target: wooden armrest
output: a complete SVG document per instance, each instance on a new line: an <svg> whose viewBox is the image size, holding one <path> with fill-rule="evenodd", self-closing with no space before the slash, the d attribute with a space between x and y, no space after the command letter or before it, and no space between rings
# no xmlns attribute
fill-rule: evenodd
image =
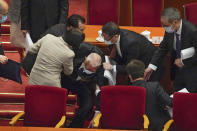
<svg viewBox="0 0 197 131"><path fill-rule="evenodd" d="M174 121L175 120L170 119L172 120L167 121L164 126L163 131L167 131L170 127Z"/></svg>
<svg viewBox="0 0 197 131"><path fill-rule="evenodd" d="M15 116L13 117L9 123L10 126L15 126L13 125L17 122L19 118L23 116L25 113L26 112L21 112L19 113Z"/></svg>
<svg viewBox="0 0 197 131"><path fill-rule="evenodd" d="M100 120L100 119L102 115L100 112L99 114L96 114L98 115L94 118L93 122L94 120L94 125L93 126L94 128L98 128Z"/></svg>
<svg viewBox="0 0 197 131"><path fill-rule="evenodd" d="M148 129L149 124L149 120L146 114L143 115L144 121L144 129Z"/></svg>
<svg viewBox="0 0 197 131"><path fill-rule="evenodd" d="M66 118L66 116L62 116L61 120L57 123L59 124L56 124L55 128L59 128L63 126L65 122Z"/></svg>

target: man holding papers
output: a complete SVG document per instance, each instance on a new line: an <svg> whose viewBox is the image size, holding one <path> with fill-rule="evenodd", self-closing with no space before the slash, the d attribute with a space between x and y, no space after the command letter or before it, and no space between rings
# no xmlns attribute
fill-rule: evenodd
<svg viewBox="0 0 197 131"><path fill-rule="evenodd" d="M165 30L165 33L164 38L160 45L158 50L155 53L148 67L145 71L145 79L149 79L150 76L152 72L157 70L157 67L161 60L165 57L168 52L170 52L171 56L171 79L174 80L174 91L177 91L183 88L185 88L190 92L197 92L197 80L196 82L197 74L197 57L196 53L197 47L197 28L191 23L187 21L181 19L181 17L180 13L177 9L173 8L168 8L163 10L161 17L161 22Z"/></svg>
<svg viewBox="0 0 197 131"><path fill-rule="evenodd" d="M133 59L137 59L142 61L144 62L146 67L147 67L152 57L153 53L157 50L155 46L144 36L135 32L127 30L121 29L114 23L112 22L107 22L102 28L102 35L104 39L104 42L108 45L111 50L110 55L110 59L114 60L117 63L114 65L111 63L107 63L107 62L103 64L105 70L113 70L121 73L125 73L126 74L125 66ZM159 81L161 77L161 70L159 70L152 75L150 80L153 81Z"/></svg>

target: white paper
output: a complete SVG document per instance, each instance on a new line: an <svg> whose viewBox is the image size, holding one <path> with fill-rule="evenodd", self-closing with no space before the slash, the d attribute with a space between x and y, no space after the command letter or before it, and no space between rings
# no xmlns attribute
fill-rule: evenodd
<svg viewBox="0 0 197 131"><path fill-rule="evenodd" d="M150 39L150 36L151 32L147 30L144 31L140 33L143 35L148 39Z"/></svg>
<svg viewBox="0 0 197 131"><path fill-rule="evenodd" d="M190 92L185 88L182 89L177 92L188 93ZM173 98L173 94L169 96L171 97L172 98Z"/></svg>
<svg viewBox="0 0 197 131"><path fill-rule="evenodd" d="M181 58L182 60L190 58L193 56L194 56L195 52L195 48L193 47L192 47L185 49L181 50Z"/></svg>
<svg viewBox="0 0 197 131"><path fill-rule="evenodd" d="M27 53L30 46L33 45L33 42L31 38L29 33L26 33L26 46L25 50L26 48L26 53Z"/></svg>
<svg viewBox="0 0 197 131"><path fill-rule="evenodd" d="M98 33L98 37L95 39L100 42L104 42L104 38L102 36L102 30L99 30Z"/></svg>
<svg viewBox="0 0 197 131"><path fill-rule="evenodd" d="M104 73L104 77L106 77L108 79L109 85L116 85L116 73L117 75L116 71L112 70L108 71L110 70L105 70ZM106 63L110 63L109 58L108 56L105 56L105 59Z"/></svg>

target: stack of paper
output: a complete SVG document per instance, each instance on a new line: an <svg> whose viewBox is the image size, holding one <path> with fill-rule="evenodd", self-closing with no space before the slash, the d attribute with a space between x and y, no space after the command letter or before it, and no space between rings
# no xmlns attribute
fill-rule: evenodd
<svg viewBox="0 0 197 131"><path fill-rule="evenodd" d="M115 85L116 83L116 73L117 75L116 71L112 70L105 70L104 73L104 77L106 77L108 79L109 85ZM106 63L110 63L109 58L108 56L105 56L105 59Z"/></svg>

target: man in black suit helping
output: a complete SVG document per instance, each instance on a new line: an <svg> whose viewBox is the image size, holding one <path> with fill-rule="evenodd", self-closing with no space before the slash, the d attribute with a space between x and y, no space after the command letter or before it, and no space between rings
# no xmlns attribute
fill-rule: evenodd
<svg viewBox="0 0 197 131"><path fill-rule="evenodd" d="M126 73L125 67L132 59L136 59L140 60L144 62L146 67L147 67L152 57L152 56L157 49L153 44L152 42L151 42L144 36L135 32L123 29L120 29L116 24L112 22L107 22L102 28L102 35L104 39L104 41L109 47L111 51L110 54L110 58L115 61L115 63L117 64L113 65L109 63L103 63L103 65L104 69L108 70L112 70L116 71L120 73ZM161 78L161 74L162 76L161 70L158 70L151 76L150 80L153 81L159 81Z"/></svg>
<svg viewBox="0 0 197 131"><path fill-rule="evenodd" d="M197 48L197 30L196 26L189 22L185 20L181 19L181 16L179 10L175 8L167 8L162 11L161 18L161 22L165 30L165 33L164 38L160 45L158 50L155 52L149 65L144 74L146 81L151 76L152 72L156 71L157 67L161 60L165 57L168 52L170 52L171 56L171 79L174 80L174 91L177 91L183 88L185 88L190 92L197 92L197 80L196 82L197 74L197 52L196 54Z"/></svg>

